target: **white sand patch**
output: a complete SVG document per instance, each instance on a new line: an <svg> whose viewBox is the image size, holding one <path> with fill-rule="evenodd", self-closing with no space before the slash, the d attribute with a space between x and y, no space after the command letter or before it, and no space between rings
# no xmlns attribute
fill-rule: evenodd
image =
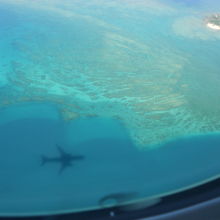
<svg viewBox="0 0 220 220"><path fill-rule="evenodd" d="M207 23L207 27L208 27L215 30L220 30L220 26L212 24L213 23Z"/></svg>

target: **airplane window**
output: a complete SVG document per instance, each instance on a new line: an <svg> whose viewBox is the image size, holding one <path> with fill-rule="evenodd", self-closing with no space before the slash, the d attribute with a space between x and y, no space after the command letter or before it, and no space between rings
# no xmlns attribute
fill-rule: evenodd
<svg viewBox="0 0 220 220"><path fill-rule="evenodd" d="M120 212L133 213L138 210L151 209L172 200L174 194L195 195L195 188L211 182L216 186L220 172L220 45L220 2L216 0L166 0L110 0L106 1L92 0L88 1L80 0L0 0L0 174L0 217L53 215L108 210L109 217L113 217L118 213L111 209L120 207Z"/></svg>

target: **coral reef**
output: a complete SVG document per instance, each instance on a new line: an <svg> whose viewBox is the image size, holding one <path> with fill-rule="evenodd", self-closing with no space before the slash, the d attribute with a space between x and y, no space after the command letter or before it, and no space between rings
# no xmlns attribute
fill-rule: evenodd
<svg viewBox="0 0 220 220"><path fill-rule="evenodd" d="M57 104L62 119L66 121L75 119L79 117L88 117L99 116L110 117L120 120L128 130L131 137L138 146L154 146L176 137L187 135L211 132L220 130L219 108L217 104L219 89L219 66L203 62L203 58L198 52L195 57L193 52L199 49L186 50L194 46L187 41L185 49L181 49L174 40L173 33L184 38L197 39L206 41L220 39L220 35L216 32L208 29L201 18L194 13L178 17L175 10L171 7L166 7L158 1L140 1L138 5L132 1L127 1L127 8L119 8L118 17L115 21L111 16L108 22L107 15L106 20L93 14L86 16L80 11L75 12L75 8L58 10L55 6L48 8L43 5L38 7L35 3L31 4L30 8L46 15L43 21L37 16L15 27L11 38L7 38L9 46L15 56L9 56L7 78L7 91L0 94L0 106L12 105L21 102L52 102ZM177 16L171 23L157 26L163 21L160 16L168 15L166 9L173 15ZM208 21L215 25L219 25L219 15L209 16ZM161 27L174 27L169 33ZM133 6L133 16L129 16L128 12ZM218 57L218 50L215 57ZM113 8L115 3L111 3ZM160 4L160 10L157 9Z"/></svg>

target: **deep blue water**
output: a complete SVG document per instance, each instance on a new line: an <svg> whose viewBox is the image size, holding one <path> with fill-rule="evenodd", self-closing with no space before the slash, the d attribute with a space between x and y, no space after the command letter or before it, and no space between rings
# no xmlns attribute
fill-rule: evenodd
<svg viewBox="0 0 220 220"><path fill-rule="evenodd" d="M209 135L183 138L169 143L159 148L150 150L140 150L134 146L125 128L118 121L107 118L80 118L72 122L63 122L58 117L50 118L28 117L24 115L18 119L2 123L0 127L0 144L1 148L0 161L0 174L5 177L0 180L1 205L0 211L4 213L29 212L34 213L44 211L52 212L62 210L75 209L97 206L100 198L111 193L130 192L136 192L138 196L134 199L168 193L204 181L219 174L220 135ZM49 164L41 167L41 155L55 156L59 155L55 144L61 145L68 152L85 156L85 160L76 162L73 166L68 168L59 176L59 164ZM38 106L34 104L30 113L35 116L34 109L41 108L44 112L52 110L51 106L43 105ZM17 112L22 111L23 106L17 106ZM23 110L27 112L28 106L24 106ZM10 107L2 111L9 111ZM51 115L56 115L52 111Z"/></svg>

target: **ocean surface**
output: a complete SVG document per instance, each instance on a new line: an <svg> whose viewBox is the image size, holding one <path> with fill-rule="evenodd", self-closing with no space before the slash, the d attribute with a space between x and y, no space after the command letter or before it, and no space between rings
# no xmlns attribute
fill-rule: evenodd
<svg viewBox="0 0 220 220"><path fill-rule="evenodd" d="M121 194L126 196L119 201L125 203L130 201L156 198L192 187L219 177L220 171L219 155L220 151L220 31L210 29L206 24L208 17L220 11L220 3L216 0L207 1L171 0L166 1L158 0L110 0L106 1L62 0L31 1L23 0L0 0L0 160L0 209L0 215L37 215L102 208L100 201L107 196ZM75 156L79 155L84 158L74 161L62 169L61 162L48 159L62 157L62 150Z"/></svg>

